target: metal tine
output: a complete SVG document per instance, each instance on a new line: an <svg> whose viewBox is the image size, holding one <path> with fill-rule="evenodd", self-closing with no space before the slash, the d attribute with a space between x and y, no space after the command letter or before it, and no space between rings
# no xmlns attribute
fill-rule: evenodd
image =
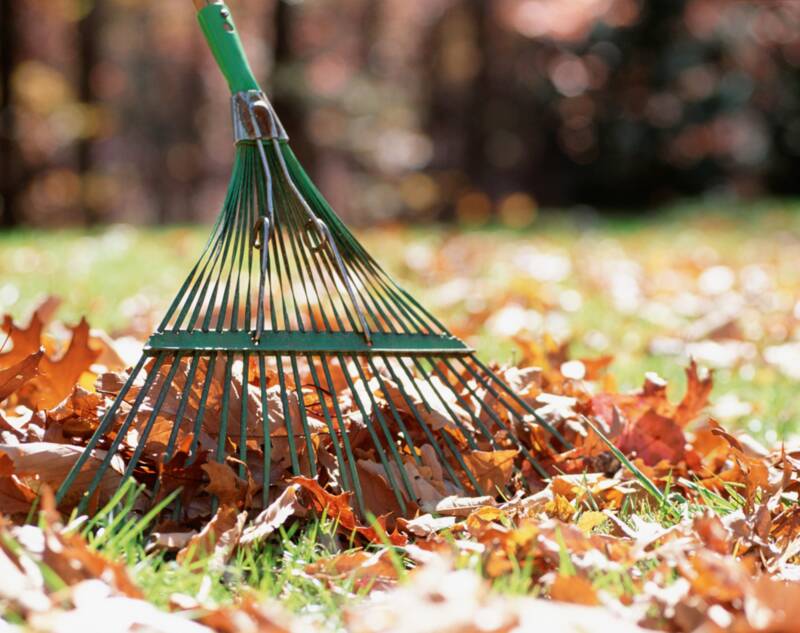
<svg viewBox="0 0 800 633"><path fill-rule="evenodd" d="M415 404L407 393L403 385L403 381L397 376L392 365L385 356L381 356L384 363L393 379L397 384L401 394L415 418L422 428L441 463L450 476L453 482L463 490L465 490L459 478L451 466L449 461L446 457L432 431L419 412ZM480 491L480 487L473 474L464 461L460 452L446 432L441 433L442 439L456 460L463 469L473 486ZM398 360L414 386L420 398L421 397L412 376L405 365L402 358Z"/></svg>
<svg viewBox="0 0 800 633"><path fill-rule="evenodd" d="M342 487L347 490L352 490L349 480L349 476L347 470L347 464L341 451L341 443L337 436L329 410L324 397L327 392L321 387L312 356L308 355L306 359L311 377L317 392L320 405L332 442L342 479ZM334 399L337 394L330 394ZM350 466L352 469L355 465L351 463ZM340 431L344 434L344 428ZM326 360L321 359L323 363Z"/></svg>
<svg viewBox="0 0 800 633"><path fill-rule="evenodd" d="M144 429L140 436L136 447L130 459L122 480L123 483L131 476L140 458L161 408L169 392L176 373L180 366L183 354L179 351L172 359L172 363L160 391Z"/></svg>
<svg viewBox="0 0 800 633"><path fill-rule="evenodd" d="M339 329L344 331L345 327L337 309L333 294L332 294L324 277L319 261L319 253L313 250L301 247L300 252L306 269L310 272L313 289L318 301L321 302L326 298L327 300ZM297 220L296 213L289 213L290 220L298 232L304 230L302 226L298 225ZM325 309L320 309L321 315L326 328L329 332L332 329L327 317ZM315 268L321 284L325 287L325 293L320 293L314 275ZM354 319L348 313L353 329L357 329ZM287 205L290 211L297 205L292 205L290 200ZM314 269L309 264L309 256L314 265ZM340 293L339 296L344 306L344 301Z"/></svg>
<svg viewBox="0 0 800 633"><path fill-rule="evenodd" d="M343 370L343 375L347 383L353 399L362 415L367 429L372 439L374 445L384 469L395 497L404 514L406 510L406 505L402 495L389 465L387 458L367 413L363 403L358 396L355 386L350 376L343 356L339 353L338 358ZM393 445L391 441L389 445ZM413 500L413 493L411 497Z"/></svg>
<svg viewBox="0 0 800 633"><path fill-rule="evenodd" d="M235 280L235 286L229 328L234 331L238 330L239 311L242 270L245 258L245 250L252 257L252 249L247 247L250 235L250 228L253 223L250 218L248 204L249 196L248 192L252 191L251 180L253 175L251 170L245 170L244 181L237 208L237 214L240 218L241 236L236 239L241 239L242 245L238 248L239 258ZM223 298L223 305L227 305L227 300ZM231 267L231 273L234 267L232 262ZM249 288L249 274L248 276L248 290ZM249 321L246 326L249 330Z"/></svg>
<svg viewBox="0 0 800 633"><path fill-rule="evenodd" d="M431 361L431 368L445 385L447 385L449 389L455 396L459 403L470 416L473 421L478 427L486 439L488 439L494 448L501 448L491 433L480 418L476 415L471 404L462 397L452 385L443 372L439 369L434 361ZM490 416L500 428L510 432L502 421L492 410L487 408L487 412ZM516 439L512 434L511 438Z"/></svg>
<svg viewBox="0 0 800 633"><path fill-rule="evenodd" d="M311 253L315 255L314 260L319 270L319 260L322 260L330 278L332 286L336 289L341 305L349 321L353 331L357 331L358 327L356 323L357 318L352 313L347 301L344 298L341 288L337 282L337 278L332 269L332 265L328 258L324 257L318 253ZM292 205L292 196L284 196L287 206L290 210L300 204L299 201L295 201L295 205ZM273 166L280 174L282 171L275 160ZM282 192L286 195L286 188L278 182ZM340 322L341 329L345 330L343 323ZM330 298L334 295L328 290ZM326 289L328 286L327 280L325 280Z"/></svg>
<svg viewBox="0 0 800 633"><path fill-rule="evenodd" d="M239 469L239 476L243 478L246 474L245 470L247 461L247 423L249 392L249 355L246 351L243 355L243 370L242 385L240 397L241 404L240 419L239 452L239 458L240 462Z"/></svg>
<svg viewBox="0 0 800 633"><path fill-rule="evenodd" d="M202 322L201 328L204 332L209 330L212 316L221 279L225 265L228 259L228 254L232 237L234 233L233 226L233 220L235 219L236 207L240 193L240 189L236 192L236 197L229 210L225 211L228 218L226 225L227 231L224 239L224 243L219 258L219 265L213 285L210 297L206 301L206 296L208 289L208 285L215 276L214 271L215 266L209 273L208 282L204 286L195 308L192 321L190 325L190 329L194 329L197 325L197 319L199 316L199 310L205 307L205 315Z"/></svg>
<svg viewBox="0 0 800 633"><path fill-rule="evenodd" d="M273 236L268 245L271 249L270 261L272 262L272 268L269 275L270 297L270 311L273 330L284 329L291 329L291 322L288 308L286 304L288 294L284 290L283 278L281 262L278 253L278 241L274 237L277 232L281 230L279 214L275 213L275 225L273 228ZM277 298L280 304L281 310L281 314L276 310L277 306L273 289L273 276L276 280L277 284ZM283 323L279 325L276 321L278 316L283 316Z"/></svg>
<svg viewBox="0 0 800 633"><path fill-rule="evenodd" d="M220 301L221 307L217 321L216 330L221 332L227 320L231 329L236 329L234 323L236 312L238 308L238 279L234 297L233 305L229 303L229 295L231 290L233 273L236 266L237 253L238 253L240 264L243 257L244 251L244 244L239 245L242 240L242 236L245 232L243 215L240 211L242 193L240 193L235 207L236 211L233 219L235 223L233 250L231 254L230 260L226 261L227 275L224 283L222 296ZM228 320L228 312L230 309L230 317Z"/></svg>
<svg viewBox="0 0 800 633"><path fill-rule="evenodd" d="M394 323L405 333L412 333L415 328L412 320L406 320L396 311L400 307L391 301L386 294L378 288L381 287L380 280L375 276L370 274L368 270L364 270L363 263L354 257L355 263L353 267L362 283L363 286L372 290L374 292L366 292L370 299L384 318L390 325L390 331L395 332ZM391 315L390 319L381 308L381 303ZM377 280L378 286L372 282Z"/></svg>
<svg viewBox="0 0 800 633"><path fill-rule="evenodd" d="M222 223L219 233L215 239L214 245L202 269L197 277L189 294L173 324L172 329L179 330L193 306L192 315L187 324L187 329L192 329L199 315L203 302L203 297L211 280L213 270L222 251L225 236L229 230L229 224L228 220L230 213L226 210L219 216Z"/></svg>
<svg viewBox="0 0 800 633"><path fill-rule="evenodd" d="M329 365L325 358L321 358L321 364L322 368L328 388L328 392L333 394L332 401L346 455L350 464L351 472L353 480L353 489L355 493L359 511L364 517L366 514L360 479L358 475L356 462L349 439L349 435L341 409L339 405L337 394L330 371ZM343 364L342 365L343 374L347 372Z"/></svg>
<svg viewBox="0 0 800 633"><path fill-rule="evenodd" d="M294 223L291 211L291 203L288 203L286 216L289 223L294 230L291 228L287 231L296 269L302 278L302 270L308 271L309 268L307 260L305 260L305 249L301 246L299 248L297 244L298 240L297 235L301 228ZM303 280L301 283L306 301L306 305L310 308L313 304L309 295L308 283ZM319 331L317 320L318 316L313 310L309 310L309 320L314 331ZM326 315L325 311L321 310L324 331L332 331ZM313 285L313 292L318 302L323 297L318 293L317 286ZM305 261L305 267L301 261L300 253L303 253L303 258ZM313 283L313 274L311 277Z"/></svg>
<svg viewBox="0 0 800 633"><path fill-rule="evenodd" d="M306 444L307 454L310 472L312 477L316 477L317 473L316 460L316 455L313 443L311 431L308 422L308 416L304 401L304 397L301 380L298 367L296 354L289 355L297 395L301 421L303 428L303 432Z"/></svg>
<svg viewBox="0 0 800 633"><path fill-rule="evenodd" d="M468 429L451 408L435 386L428 371L420 364L419 360L415 358L411 358L412 363L414 364L421 378L428 383L441 404L461 431L472 450L479 450L478 446L474 438L474 433Z"/></svg>
<svg viewBox="0 0 800 633"><path fill-rule="evenodd" d="M410 500L415 501L416 497L401 457L398 452L396 442L389 429L384 416L371 389L369 389L368 380L358 357L352 356L353 362L357 369L359 376L363 382L373 409L386 439L389 450L397 466L406 491L409 495Z"/></svg>
<svg viewBox="0 0 800 633"><path fill-rule="evenodd" d="M247 281L247 285L245 297L245 306L244 327L249 330L253 330L252 315L252 296L253 256L253 248L247 248L247 271L246 275ZM256 209L252 201L257 197L257 192L255 186L249 190L249 192L245 199L247 219L246 225L251 228L255 223L256 219ZM253 176L254 185L259 178Z"/></svg>
<svg viewBox="0 0 800 633"><path fill-rule="evenodd" d="M520 451L530 464L544 477L549 477L549 475L541 466L524 445L511 430L491 408L484 405L483 408L496 424L503 430L507 432L509 438L518 447ZM451 364L449 360L445 358L443 361L450 370L477 401L483 402L476 391ZM509 412L520 420L524 422L520 416L510 408L506 407Z"/></svg>
<svg viewBox="0 0 800 633"><path fill-rule="evenodd" d="M281 281L280 295L284 308L286 305L287 297L291 299L294 310L296 322L296 326L299 331L305 331L305 325L295 294L294 283L286 256L283 238L283 221L280 213L276 213L276 229L274 233L272 241L274 246L276 270ZM286 274L286 282L288 286L288 292L284 289L283 282L283 274ZM291 328L291 321L287 316L286 328ZM283 259L283 266L280 264Z"/></svg>
<svg viewBox="0 0 800 633"><path fill-rule="evenodd" d="M198 260L188 275L157 329L160 332L167 328L175 311L181 303L185 293L205 259L205 264L196 281L201 279L213 251L217 249L220 235L224 228L226 217L226 213L222 213L217 217L208 240ZM248 154L244 151L237 151L234 166L234 176L242 166L242 162L246 162ZM236 177L231 179L223 208L228 205L228 199L236 190ZM173 327L178 330L183 317L177 320ZM186 302L190 305L193 298L193 290ZM195 283L195 291L197 286Z"/></svg>
<svg viewBox="0 0 800 633"><path fill-rule="evenodd" d="M123 402L125 397L132 386L148 358L147 356L142 355L110 407L105 413L100 423L76 462L68 472L63 482L57 491L55 497L57 504L61 501L80 471L89 459L93 450L108 431L112 425L117 411Z"/></svg>
<svg viewBox="0 0 800 633"><path fill-rule="evenodd" d="M379 370L371 356L365 356L371 372L378 382L380 387L384 394L384 398L390 408L393 417L397 423L410 450L411 456L417 464L421 465L422 463L417 451L414 441L395 406L393 400L389 395L388 388Z"/></svg>
<svg viewBox="0 0 800 633"><path fill-rule="evenodd" d="M561 442L568 448L572 448L572 444L567 440L563 436L560 432L547 422L527 403L510 389L493 371L478 359L474 354L469 357L481 370L495 381L512 399L533 416L537 423L544 428L553 436ZM470 373L486 387L488 391L510 410L514 413L514 410L502 396L484 379L464 359L460 359L461 363L467 368ZM518 414L516 415L521 421L525 422Z"/></svg>
<svg viewBox="0 0 800 633"><path fill-rule="evenodd" d="M287 250L284 242L283 231L278 231L276 237L280 246L279 251L280 255L283 259L284 263L285 272L292 301L294 305L298 326L299 331L306 331L305 323L295 291L296 286L289 261L287 255ZM312 321L310 325L313 331L317 331L316 324Z"/></svg>
<svg viewBox="0 0 800 633"><path fill-rule="evenodd" d="M262 496L262 507L267 508L269 501L269 490L271 474L271 431L269 413L269 405L267 396L265 355L261 353L258 354L260 391L262 403L262 426L264 438L263 459Z"/></svg>
<svg viewBox="0 0 800 633"><path fill-rule="evenodd" d="M225 373L222 398L220 409L220 426L216 450L214 458L217 463L225 463L225 443L228 437L228 433L230 394L232 379L232 369L234 356L232 352L227 352L226 359ZM212 498L212 514L216 513L219 505L218 499L215 494Z"/></svg>
<svg viewBox="0 0 800 633"><path fill-rule="evenodd" d="M237 210L239 198L241 194L241 188L235 203L231 219L232 229L229 234L224 247L223 256L212 290L206 309L206 313L203 322L202 328L205 332L210 329L214 309L217 304L217 298L226 268L229 272L232 265L232 260L235 260L240 230L240 223L237 224L238 215ZM223 285L222 306L216 329L220 332L228 309L227 300L227 296L229 291L230 279L230 271L227 280ZM233 241L233 250L230 252L231 241Z"/></svg>
<svg viewBox="0 0 800 633"><path fill-rule="evenodd" d="M223 216L219 215L212 229L211 234L200 256L188 274L166 312L164 317L157 328L158 333L164 331L170 323L175 312L181 304L186 292L194 280L198 280L202 277L205 266L208 262L212 253L216 248L218 242L217 238L222 224ZM191 297L187 300L191 303ZM201 264L203 264L201 271Z"/></svg>
<svg viewBox="0 0 800 633"><path fill-rule="evenodd" d="M192 440L190 444L186 466L191 465L197 457L197 450L199 443L199 438L208 400L208 396L213 379L215 368L217 355L217 351L212 351L209 356L206 368L206 373L202 392L200 397L198 410L195 418L195 422L192 434Z"/></svg>
<svg viewBox="0 0 800 633"><path fill-rule="evenodd" d="M199 438L208 400L208 395L213 379L215 369L217 353L216 351L212 351L209 356L207 364L202 393L200 397L199 404L192 433L192 440L190 444L188 456L185 465L187 467L192 465L196 459L198 455ZM179 518L182 507L181 499L177 497L173 510L173 519Z"/></svg>
<svg viewBox="0 0 800 633"><path fill-rule="evenodd" d="M180 427L183 421L183 417L189 401L192 390L194 379L199 363L201 356L201 352L194 352L189 368L174 422L162 461L165 465L172 459ZM157 478L154 488L153 497L156 498L160 489L161 481Z"/></svg>
<svg viewBox="0 0 800 633"><path fill-rule="evenodd" d="M407 334L412 332L412 329L395 313L392 305L386 301L374 287L371 281L364 277L360 269L359 263L357 261L352 266L353 276L361 282L357 291L362 302L367 306L371 304L379 314L383 323L390 333L398 333L398 327L402 332ZM382 302L390 313L392 313L392 317L388 316L381 306Z"/></svg>
<svg viewBox="0 0 800 633"><path fill-rule="evenodd" d="M215 460L221 463L225 461L225 442L227 438L227 434L229 419L230 392L232 380L232 369L234 357L233 352L227 352L223 390L220 409L220 426L215 456Z"/></svg>
<svg viewBox="0 0 800 633"><path fill-rule="evenodd" d="M88 488L78 506L78 513L85 511L89 501L97 489L118 448L140 408L141 404L158 374L167 352L160 351L148 375L122 425L118 431ZM84 454L85 455L89 452L88 447Z"/></svg>
<svg viewBox="0 0 800 633"><path fill-rule="evenodd" d="M284 422L287 433L287 439L292 467L293 474L297 476L302 474L299 463L295 441L292 419L288 402L286 381L284 373L282 357L278 354L276 357L276 366L280 387L282 404L284 416Z"/></svg>
<svg viewBox="0 0 800 633"><path fill-rule="evenodd" d="M478 426L482 433L489 441L494 449L498 449L502 448L480 418L476 415L471 404L465 400L458 390L453 386L444 373L439 368L435 362L431 359L431 368L454 395L463 408L467 411L474 423ZM498 416L491 409L487 408L487 412L499 427L507 431L509 438L523 455L529 459L534 467L541 468L530 455L526 448L519 440L506 426ZM520 473L521 469L514 464L513 469L515 473ZM502 491L504 495L509 493L504 485ZM456 373L448 364L447 366L452 372ZM444 357L440 360L447 363Z"/></svg>

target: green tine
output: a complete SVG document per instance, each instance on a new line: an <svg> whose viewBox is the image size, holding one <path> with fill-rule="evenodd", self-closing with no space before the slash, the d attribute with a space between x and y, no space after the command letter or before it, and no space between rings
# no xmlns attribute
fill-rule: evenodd
<svg viewBox="0 0 800 633"><path fill-rule="evenodd" d="M289 242L296 271L308 270L308 263L306 260L305 267L301 261L300 253L305 254L305 250L297 245L298 239L296 235L301 228L296 226L294 222L292 213L287 213L289 221L287 233ZM309 315L309 320L312 330L316 332L320 331L317 321L317 315L312 311ZM313 305L309 293L308 283L301 283L307 307ZM329 332L331 328L323 311L323 328ZM317 296L320 296L315 286L314 291ZM291 209L291 203L287 206ZM311 280L313 284L313 274Z"/></svg>
<svg viewBox="0 0 800 633"><path fill-rule="evenodd" d="M296 286L288 258L283 235L284 231L276 231L276 237L280 246L279 252L284 264L285 273L287 277L290 296L295 309L295 315L297 323L297 329L301 331L306 331L305 323L295 291ZM317 331L314 323L312 321L312 330Z"/></svg>
<svg viewBox="0 0 800 633"><path fill-rule="evenodd" d="M229 330L238 330L238 324L240 295L241 275L245 251L252 252L247 246L250 236L250 228L253 224L248 225L249 218L246 211L246 202L245 193L249 188L249 170L245 170L243 186L237 203L237 215L240 219L237 230L234 252L238 254L238 264L237 266L235 253L229 265L228 277L225 287L225 291L221 302L223 307L220 313L220 319L224 321L224 316L229 307L228 296L234 271L236 269L233 299L230 309ZM218 330L223 329L218 323Z"/></svg>
<svg viewBox="0 0 800 633"><path fill-rule="evenodd" d="M392 398L388 396L389 391L379 370L371 356L365 357L371 372L378 382L380 387L384 394L386 402L390 408L392 415L400 430L409 448L412 457L418 465L422 464L412 437L404 423L401 416L396 408Z"/></svg>
<svg viewBox="0 0 800 633"><path fill-rule="evenodd" d="M348 460L350 464L353 481L353 487L356 497L358 508L362 516L366 516L366 511L362 492L360 479L357 470L357 464L350 444L348 432L342 412L338 402L337 392L336 392L328 364L323 358L321 364L328 388L328 392L333 395L332 402L340 431L342 440ZM344 371L344 365L342 365Z"/></svg>
<svg viewBox="0 0 800 633"><path fill-rule="evenodd" d="M202 424L204 418L208 400L208 396L213 379L217 355L217 352L211 352L206 368L206 372L203 389L201 395L192 435L192 441L189 448L189 454L186 465L191 465L197 457L197 452Z"/></svg>
<svg viewBox="0 0 800 633"><path fill-rule="evenodd" d="M294 353L289 356L291 363L294 381L297 392L299 410L303 432L306 444L307 454L310 472L312 477L317 477L316 458L316 454L314 448L312 434L308 422L307 412L305 406L303 390L297 363L297 358Z"/></svg>
<svg viewBox="0 0 800 633"><path fill-rule="evenodd" d="M506 431L507 435L514 443L529 463L545 478L550 476L543 468L511 430L491 408L485 405L475 390L452 365L448 359L443 359L444 363L476 400L482 403L482 407L500 429ZM509 409L507 410L522 422L522 418Z"/></svg>
<svg viewBox="0 0 800 633"><path fill-rule="evenodd" d="M468 429L452 409L446 400L435 386L429 373L421 364L418 358L412 358L411 360L420 376L431 388L439 402L447 412L450 417L460 430L465 437L469 445L472 450L479 450L478 446L474 438L474 433Z"/></svg>
<svg viewBox="0 0 800 633"><path fill-rule="evenodd" d="M465 410L484 436L488 439L494 449L502 449L480 418L473 410L473 408L453 386L442 371L438 368L435 362L431 362L431 367L443 383L447 385L449 389L455 396L459 403ZM484 407L487 413L500 428L506 431L509 438L523 455L529 459L534 467L543 472L538 463L530 455L526 448L507 427L491 408ZM445 363L452 373L458 376L446 358L442 356L441 360ZM514 472L521 472L518 466L514 465ZM508 491L504 486L502 493L508 496ZM463 386L468 386L467 383L462 382Z"/></svg>
<svg viewBox="0 0 800 633"><path fill-rule="evenodd" d="M342 479L342 487L347 490L352 490L349 480L347 469L347 464L344 459L341 449L342 440L340 441L335 431L330 413L324 397L326 393L321 387L313 360L312 356L308 355L306 359L311 377L318 394L320 405L332 442ZM334 398L336 394L331 394ZM325 359L321 359L323 363Z"/></svg>
<svg viewBox="0 0 800 633"><path fill-rule="evenodd" d="M224 271L228 263L228 259L232 240L236 232L235 227L228 231L223 249L220 265L215 278L210 296L206 305L206 313L202 323L201 329L207 332L210 328L215 306L217 306L217 298ZM235 206L232 211L232 216L236 218ZM226 305L221 312L223 315L227 309ZM218 324L217 330L221 328Z"/></svg>
<svg viewBox="0 0 800 633"><path fill-rule="evenodd" d="M253 274L253 248L246 248L247 252L247 265L246 270L247 284L245 292L245 303L244 328L248 330L253 330L254 326L252 319L252 288L251 286ZM251 186L250 188L245 187L246 193L244 200L246 219L245 223L248 228L254 226L257 214L254 204L254 200L257 195L255 188ZM257 179L248 171L249 176L248 180L253 182ZM263 295L261 298L263 304Z"/></svg>
<svg viewBox="0 0 800 633"><path fill-rule="evenodd" d="M225 373L222 398L220 408L220 426L215 456L217 462L224 463L225 459L225 441L227 438L227 433L229 421L229 415L230 393L232 381L232 369L234 356L232 352L227 352L226 359Z"/></svg>
<svg viewBox="0 0 800 633"><path fill-rule="evenodd" d="M485 493L482 488L462 457L461 452L455 445L446 431L440 432L441 437L442 437L461 468L466 474L469 481L481 496ZM472 432L465 428L451 410L447 409L450 417L466 439L471 449L476 451L477 447L472 436ZM424 395L422 394L415 378L410 369L404 362L400 364L421 401L424 402L429 411L431 410ZM414 359L409 358L410 363L415 363ZM427 375L423 373L423 379L427 379ZM457 476L454 481L460 481ZM445 459L443 463L448 463ZM438 445L434 442L434 446Z"/></svg>
<svg viewBox="0 0 800 633"><path fill-rule="evenodd" d="M313 292L320 301L324 298L328 299L334 318L340 330L344 330L344 325L340 317L332 298L330 291L325 282L318 259L314 250L310 254L314 267L310 267L308 248L303 245L300 239L301 244L298 249L304 263L298 265L309 273L310 278L313 288ZM293 249L295 245L294 234L301 234L305 230L299 221L297 215L297 204L292 204L290 201L287 205L289 211L294 211L294 213L288 213L291 225L294 230L290 231L292 238ZM331 325L324 309L320 310L324 326L327 331L331 331ZM314 273L315 268L320 280L325 286L326 293L320 293L316 281ZM355 323L353 321L353 328L356 329Z"/></svg>
<svg viewBox="0 0 800 633"><path fill-rule="evenodd" d="M263 462L262 504L265 509L268 505L269 499L269 491L271 476L271 430L269 412L269 406L267 394L265 357L264 354L258 354L260 390L262 402L262 425L264 437Z"/></svg>
<svg viewBox="0 0 800 633"><path fill-rule="evenodd" d="M175 419L162 460L162 464L166 464L172 459L180 427L183 421L183 417L189 401L195 376L201 356L200 352L194 352L184 385L178 408L176 412ZM161 483L160 479L157 479L154 487L153 498L157 498L160 490Z"/></svg>
<svg viewBox="0 0 800 633"><path fill-rule="evenodd" d="M239 477L245 477L245 471L247 460L247 423L249 392L249 353L243 353L243 373L241 399L239 450L239 458L242 463L239 466Z"/></svg>
<svg viewBox="0 0 800 633"><path fill-rule="evenodd" d="M293 474L297 476L302 474L299 464L295 442L293 424L287 397L287 389L284 372L282 357L278 354L276 357L276 367L279 380L284 418L287 434L287 439L291 461Z"/></svg>
<svg viewBox="0 0 800 633"><path fill-rule="evenodd" d="M89 501L97 489L116 452L119 445L123 440L139 409L144 399L158 374L167 352L161 351L157 356L153 366L135 400L131 409L107 451L106 455L99 467L88 488L78 506L78 514L84 512Z"/></svg>
<svg viewBox="0 0 800 633"><path fill-rule="evenodd" d="M416 496L410 483L406 469L400 456L397 450L396 441L393 437L389 429L384 416L371 390L368 386L368 381L365 373L357 357L353 356L353 362L357 369L359 375L365 386L371 404L387 442L390 452L396 464L406 491L410 500L416 500Z"/></svg>
<svg viewBox="0 0 800 633"><path fill-rule="evenodd" d="M411 397L407 394L402 381L396 374L392 365L384 356L382 358L407 405L424 432L441 463L453 481L463 489L459 479L442 450L432 431L418 410ZM473 486L480 488L471 471L463 460L460 452L447 433L443 431L441 435L445 443L460 467L464 470ZM413 376L409 371L402 359L398 359L410 381L414 386L422 403L426 403L416 387Z"/></svg>
<svg viewBox="0 0 800 633"><path fill-rule="evenodd" d="M208 240L197 262L193 267L177 294L156 331L162 331L167 328L177 307L181 304L186 291L190 285L193 279L197 275L196 281L203 277L204 271L212 252L218 247L219 242L218 237L223 227L223 221L226 214L221 214L217 217ZM241 151L237 150L236 157L236 165L241 159ZM174 326L179 329L182 318L178 318ZM229 193L233 186L232 181L229 185ZM201 266L205 259L205 263L201 271ZM191 297L186 301L191 304ZM236 167L233 172L236 173Z"/></svg>
<svg viewBox="0 0 800 633"><path fill-rule="evenodd" d="M190 298L185 304L175 324L175 330L180 328L188 311L193 309L186 325L189 330L195 329L202 315L202 310L206 305L206 296L218 263L223 256L224 248L231 231L229 219L232 213L227 206L224 211L225 221L213 257L203 271L203 277L198 279L198 283L192 291Z"/></svg>
<svg viewBox="0 0 800 633"><path fill-rule="evenodd" d="M396 482L385 453L371 421L361 400L356 391L355 386L347 370L347 366L342 355L338 355L339 361L343 369L343 374L353 398L362 416L366 427L369 433L389 481L390 486L401 509L405 514L406 510L406 505L400 488Z"/></svg>
<svg viewBox="0 0 800 633"><path fill-rule="evenodd" d="M220 408L220 425L217 445L214 458L217 463L225 463L225 444L227 437L229 418L230 395L232 380L232 368L234 356L232 352L227 352L226 356L225 375L223 387L223 393ZM212 498L212 515L216 513L219 505L218 499L215 494Z"/></svg>
<svg viewBox="0 0 800 633"><path fill-rule="evenodd" d="M478 367L490 377L519 405L532 415L538 424L544 428L552 435L558 439L566 448L572 448L572 444L562 436L558 430L548 423L526 402L511 390L492 370L479 360L476 356L472 355L470 358ZM461 363L466 367L471 374L483 384L492 395L506 407L513 412L514 410L500 394L494 389L462 358Z"/></svg>
<svg viewBox="0 0 800 633"><path fill-rule="evenodd" d="M173 380L180 366L182 355L179 351L173 358L169 371L160 391L144 429L139 438L136 448L129 461L123 477L122 486L126 480L130 478L140 458L157 417L169 392Z"/></svg>
<svg viewBox="0 0 800 633"><path fill-rule="evenodd" d="M147 357L142 355L130 374L112 405L106 412L83 452L69 471L63 482L56 492L55 499L57 504L61 502L69 489L73 484L78 474L91 456L92 452L113 424L116 413L146 362Z"/></svg>

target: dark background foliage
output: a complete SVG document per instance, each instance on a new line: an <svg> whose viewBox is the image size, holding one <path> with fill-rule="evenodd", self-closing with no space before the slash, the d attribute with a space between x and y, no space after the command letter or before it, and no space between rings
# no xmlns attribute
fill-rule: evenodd
<svg viewBox="0 0 800 633"><path fill-rule="evenodd" d="M231 7L256 70L291 135L294 148L340 213L353 222L436 219L481 222L497 217L513 226L528 223L540 208L585 205L607 211L650 209L680 197L705 195L747 199L765 195L796 195L800 189L800 2L738 2L730 0L316 0L231 0ZM227 90L202 41L189 0L2 0L0 20L2 119L0 178L3 225L55 225L117 221L170 222L206 220L216 213L232 162Z"/></svg>

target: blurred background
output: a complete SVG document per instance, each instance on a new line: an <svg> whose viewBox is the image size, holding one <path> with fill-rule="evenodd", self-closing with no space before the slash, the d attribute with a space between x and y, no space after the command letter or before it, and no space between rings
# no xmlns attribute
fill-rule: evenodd
<svg viewBox="0 0 800 633"><path fill-rule="evenodd" d="M474 224L498 220L513 227L529 224L543 208L641 213L689 196L738 199L800 194L800 2L739 2L728 0L294 0L230 0L230 4L255 71L273 100L301 159L341 215L359 225L404 221L457 221ZM2 129L0 136L1 225L54 226L118 222L159 223L206 221L216 214L229 176L232 152L227 90L200 35L190 0L2 0L0 22Z"/></svg>

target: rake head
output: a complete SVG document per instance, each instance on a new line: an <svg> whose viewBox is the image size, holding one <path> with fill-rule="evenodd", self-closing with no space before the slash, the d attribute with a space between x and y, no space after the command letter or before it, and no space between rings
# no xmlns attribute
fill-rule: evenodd
<svg viewBox="0 0 800 633"><path fill-rule="evenodd" d="M226 6L212 2L197 12L203 31L231 88L236 151L233 173L223 207L203 253L188 275L136 366L122 379L109 375L102 378L98 390L115 398L56 496L62 501L78 479L85 482L89 459L100 459L100 465L79 499L83 508L96 493L107 470L124 458L123 480L134 477L151 485L157 498L166 471L208 461L235 463L242 478L252 478L265 506L273 489L289 474L317 477L334 491L350 491L360 512L384 513L386 502L376 490L391 490L392 506L406 513L449 495L506 495L529 479L548 475L534 456L550 450L550 441L567 442L538 416L533 408L382 270L328 205L292 153L283 127L251 74Z"/></svg>

